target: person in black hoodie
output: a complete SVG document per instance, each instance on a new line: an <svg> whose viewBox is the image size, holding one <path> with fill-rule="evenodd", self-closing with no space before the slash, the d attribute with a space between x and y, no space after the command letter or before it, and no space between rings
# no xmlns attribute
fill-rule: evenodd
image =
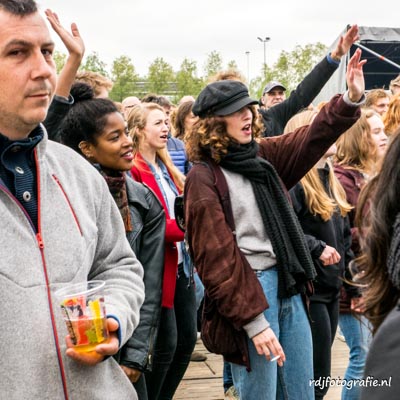
<svg viewBox="0 0 400 400"><path fill-rule="evenodd" d="M310 298L310 311L313 346L314 380L318 383L319 377L323 379L330 376L331 358L331 349L338 323L339 313L339 295L342 284L345 267L353 258L353 254L351 250L351 232L347 214L352 208L347 202L344 190L335 176L329 158L337 151L334 143L319 161L296 186L289 190L295 212L305 233L307 243L317 272L317 276L314 282L314 293ZM291 130L293 126L293 119L298 121L298 127L303 126L306 119L309 124L317 113L310 111L305 111L295 116L291 121ZM316 400L323 399L329 387L318 386L315 382L314 390Z"/></svg>

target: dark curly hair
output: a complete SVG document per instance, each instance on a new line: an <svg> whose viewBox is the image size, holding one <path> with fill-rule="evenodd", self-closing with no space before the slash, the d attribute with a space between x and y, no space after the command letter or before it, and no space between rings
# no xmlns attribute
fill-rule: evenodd
<svg viewBox="0 0 400 400"><path fill-rule="evenodd" d="M92 87L85 83L81 82L76 82L71 89L71 94L75 101L68 113L64 118L60 126L59 131L62 143L82 154L79 144L82 140L96 145L96 139L102 132L107 122L108 115L115 112L119 112L114 102L108 99L102 98L94 98L94 93Z"/></svg>
<svg viewBox="0 0 400 400"><path fill-rule="evenodd" d="M211 116L199 120L194 125L191 131L186 136L186 149L189 160L193 162L198 162L210 157L219 164L221 159L227 152L227 148L234 141L228 134L224 117L216 116ZM252 129L253 137L258 138L263 131L262 123L260 120L260 115L255 106L249 106L253 116Z"/></svg>

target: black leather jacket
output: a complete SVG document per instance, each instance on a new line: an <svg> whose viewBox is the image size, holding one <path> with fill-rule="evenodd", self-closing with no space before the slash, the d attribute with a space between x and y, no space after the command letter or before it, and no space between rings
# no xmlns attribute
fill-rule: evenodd
<svg viewBox="0 0 400 400"><path fill-rule="evenodd" d="M151 370L151 362L159 324L161 309L161 298L164 262L165 213L162 206L156 196L149 188L127 176L127 192L131 216L133 231L127 233L127 238L138 259L142 263L144 271L145 299L140 311L140 321L139 325L119 353L119 364L142 371Z"/></svg>

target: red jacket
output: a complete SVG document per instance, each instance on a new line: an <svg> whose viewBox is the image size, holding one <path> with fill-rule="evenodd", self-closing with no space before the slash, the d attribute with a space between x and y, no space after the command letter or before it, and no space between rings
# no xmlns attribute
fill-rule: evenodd
<svg viewBox="0 0 400 400"><path fill-rule="evenodd" d="M164 209L166 217L165 243L164 266L164 271L162 293L162 306L168 308L172 308L174 304L174 298L176 283L176 278L178 263L178 254L176 242L184 241L184 234L178 227L175 220L170 217L167 205L154 176L146 162L138 152L135 156L135 165L130 171L133 177L136 181L144 183L154 191L160 201Z"/></svg>

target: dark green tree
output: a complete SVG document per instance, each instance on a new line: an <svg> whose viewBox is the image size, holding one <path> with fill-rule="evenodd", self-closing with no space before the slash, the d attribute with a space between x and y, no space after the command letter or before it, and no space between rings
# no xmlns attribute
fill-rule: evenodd
<svg viewBox="0 0 400 400"><path fill-rule="evenodd" d="M181 64L180 69L176 74L176 78L177 94L174 100L176 103L181 98L186 95L191 95L196 97L201 90L203 86L203 80L197 77L197 64L195 61L185 58Z"/></svg>
<svg viewBox="0 0 400 400"><path fill-rule="evenodd" d="M113 61L111 73L111 78L114 83L113 87L110 93L110 97L112 100L121 102L125 97L135 95L136 83L138 80L138 75L136 74L134 66L131 60L128 56L122 55Z"/></svg>
<svg viewBox="0 0 400 400"><path fill-rule="evenodd" d="M238 70L237 62L235 60L231 60L227 65L227 68L231 70Z"/></svg>
<svg viewBox="0 0 400 400"><path fill-rule="evenodd" d="M90 71L95 72L97 72L104 76L109 77L109 75L106 68L107 67L106 63L101 60L97 52L93 52L87 56L85 60L82 64L80 68L80 70Z"/></svg>
<svg viewBox="0 0 400 400"><path fill-rule="evenodd" d="M322 58L326 53L327 47L321 43L314 44L308 44L303 47L298 45L290 52L282 51L277 61L272 68L267 67L265 71L265 78L263 79L256 78L251 84L252 92L257 94L257 97L261 97L263 88L268 81L277 80L284 84L287 89L288 93L296 87L311 70Z"/></svg>
<svg viewBox="0 0 400 400"><path fill-rule="evenodd" d="M64 65L66 61L67 55L61 52L57 51L55 51L53 55L53 57L56 67L57 74L59 74Z"/></svg>
<svg viewBox="0 0 400 400"><path fill-rule="evenodd" d="M172 66L161 57L155 59L149 67L149 71L147 79L147 83L149 92L150 92L162 95L162 94L170 96L171 95L176 95L176 91L175 76Z"/></svg>
<svg viewBox="0 0 400 400"><path fill-rule="evenodd" d="M204 66L204 75L206 79L207 79L215 75L223 69L222 65L223 65L222 57L220 53L215 50L208 54L208 56L206 62Z"/></svg>

